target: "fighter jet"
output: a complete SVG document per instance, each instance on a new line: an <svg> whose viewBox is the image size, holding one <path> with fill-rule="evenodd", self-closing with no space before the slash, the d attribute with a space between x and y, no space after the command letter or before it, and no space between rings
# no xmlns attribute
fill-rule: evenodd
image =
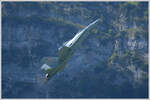
<svg viewBox="0 0 150 100"><path fill-rule="evenodd" d="M100 20L101 19L97 19L97 20L93 22L80 31L70 40L64 43L63 44L58 50L59 50L58 55L60 56L56 57L44 57L41 61L41 65L42 63L41 69L45 71L45 79L46 81L50 80L53 76L59 72L63 71L63 70L66 66L69 61L72 57L75 52L82 42L87 38L90 33L88 31L92 29Z"/></svg>

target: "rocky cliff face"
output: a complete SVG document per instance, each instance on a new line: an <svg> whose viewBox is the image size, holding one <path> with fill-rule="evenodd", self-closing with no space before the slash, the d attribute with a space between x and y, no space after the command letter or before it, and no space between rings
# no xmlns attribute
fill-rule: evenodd
<svg viewBox="0 0 150 100"><path fill-rule="evenodd" d="M23 3L15 2L3 2L2 5L2 97L5 98L83 98L87 97L92 98L144 98L148 97L148 2L131 3L129 2L122 3L118 2L114 3L110 2L109 3L101 2L86 3L80 2L64 2L66 3L58 2L32 2L28 3L22 2ZM47 84L43 84L40 78L44 75L40 69L40 59L46 56L58 56L58 49L62 44L64 42L70 39L80 30L97 18L101 19L100 24L91 31L91 34L88 38L76 52L64 71L58 74Z"/></svg>

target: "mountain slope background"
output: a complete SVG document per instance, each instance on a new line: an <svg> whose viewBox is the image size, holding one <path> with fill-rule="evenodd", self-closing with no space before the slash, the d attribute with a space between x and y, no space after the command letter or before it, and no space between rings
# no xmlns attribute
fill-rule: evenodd
<svg viewBox="0 0 150 100"><path fill-rule="evenodd" d="M148 98L148 2L2 2L2 74L2 98ZM59 73L51 80L47 84L43 84L40 77L44 77L43 73L40 69L41 66L40 61L44 56L58 56L58 48L65 42L70 39L80 30L100 17L100 22L94 29L90 30L91 34L88 38L77 51L63 72Z"/></svg>

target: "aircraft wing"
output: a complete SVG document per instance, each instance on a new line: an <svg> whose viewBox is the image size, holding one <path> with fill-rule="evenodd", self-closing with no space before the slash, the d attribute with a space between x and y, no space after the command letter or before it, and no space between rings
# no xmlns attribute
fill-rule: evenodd
<svg viewBox="0 0 150 100"><path fill-rule="evenodd" d="M60 62L63 62L64 61L67 56L68 58L68 54L70 54L69 51L70 53L70 48L63 46L65 47L63 47L60 49L58 55L59 53L59 58L58 58Z"/></svg>
<svg viewBox="0 0 150 100"><path fill-rule="evenodd" d="M52 66L56 65L57 62L58 64L58 60L57 59L59 58L55 57L46 57L42 58L41 62L42 64L46 64L50 66Z"/></svg>
<svg viewBox="0 0 150 100"><path fill-rule="evenodd" d="M90 33L88 31L96 25L96 23L100 21L100 19L97 19L97 20L93 22L86 27L80 31L70 40L64 43L62 47L59 48L59 61L64 61L65 57L69 56L67 55L72 55L74 52L78 47L87 37Z"/></svg>
<svg viewBox="0 0 150 100"><path fill-rule="evenodd" d="M91 30L96 24L97 23L101 20L99 19L97 19L97 20L93 22L86 27L82 30L77 33L70 41L65 44L65 46L69 48L76 49L78 46L80 44L85 40L90 33L89 34L89 30Z"/></svg>

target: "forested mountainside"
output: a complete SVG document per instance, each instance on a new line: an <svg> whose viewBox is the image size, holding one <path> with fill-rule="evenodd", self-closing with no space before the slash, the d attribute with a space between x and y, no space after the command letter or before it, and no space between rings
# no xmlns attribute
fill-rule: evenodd
<svg viewBox="0 0 150 100"><path fill-rule="evenodd" d="M2 74L2 97L5 98L148 98L148 2L2 2ZM47 84L43 84L39 77L44 77L40 67L40 60L46 56L58 56L58 48L65 42L70 39L80 30L100 17L100 22L94 29L90 30L91 34L83 43L81 47L77 50L73 57L63 72L59 73L51 80Z"/></svg>

